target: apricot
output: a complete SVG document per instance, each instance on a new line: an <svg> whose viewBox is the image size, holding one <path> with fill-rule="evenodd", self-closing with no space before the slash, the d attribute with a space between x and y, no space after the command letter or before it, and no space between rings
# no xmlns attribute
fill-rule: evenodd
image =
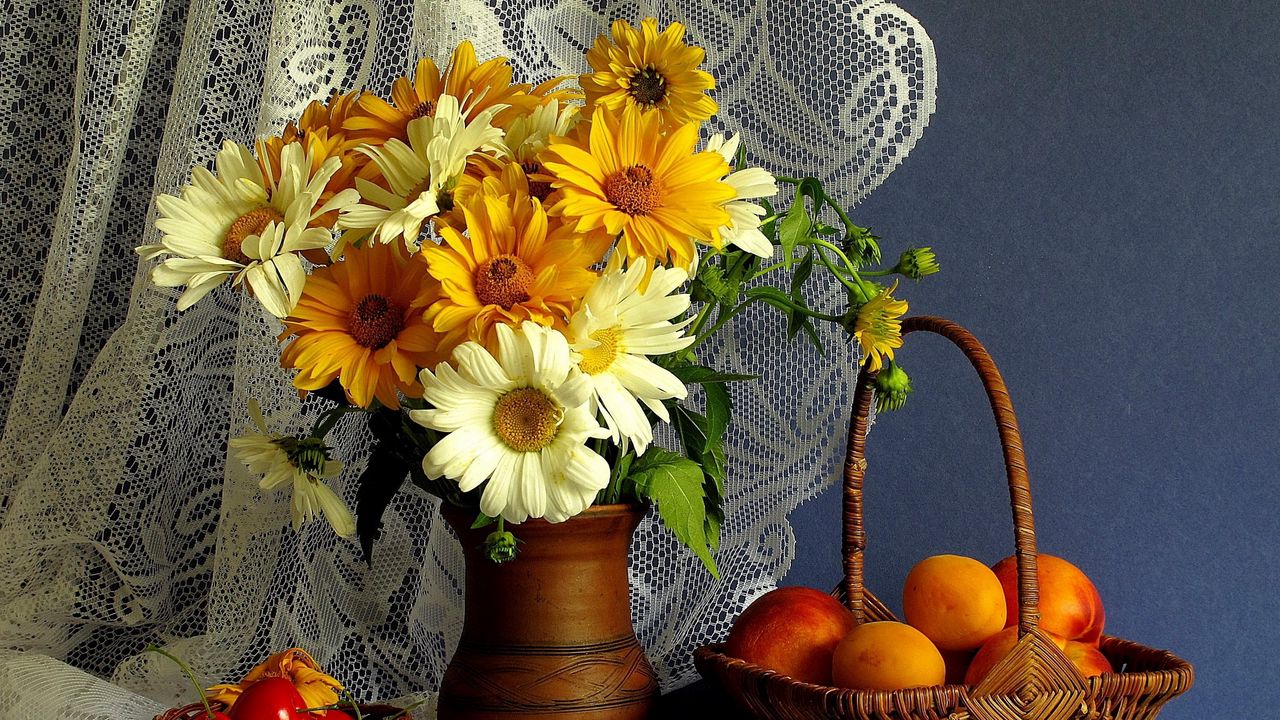
<svg viewBox="0 0 1280 720"><path fill-rule="evenodd" d="M923 560L916 564L907 576L903 593L903 608L907 623L919 630L942 651L959 651L976 649L1005 626L1007 612L1005 599L1001 584L992 570L977 560L957 555L937 555Z"/></svg>
<svg viewBox="0 0 1280 720"><path fill-rule="evenodd" d="M943 685L947 671L943 658L931 641L920 631L906 624L889 621L860 624L840 642L834 652L832 678L835 686L853 689L890 691L923 686Z"/></svg>
<svg viewBox="0 0 1280 720"><path fill-rule="evenodd" d="M855 626L854 616L841 603L827 593L804 587L784 587L770 591L750 604L733 624L726 643L726 654L767 668L801 681L821 685L831 685L834 649Z"/></svg>
<svg viewBox="0 0 1280 720"><path fill-rule="evenodd" d="M1105 613L1101 599L1094 585L1080 569L1066 560L1052 555L1037 554L1037 574L1039 582L1039 604L1040 616L1039 627L1048 632L1068 639L1098 645L1105 621ZM1006 626L1016 625L1018 620L1017 603L1017 570L1013 556L1003 559L992 568L1003 589L1007 608Z"/></svg>

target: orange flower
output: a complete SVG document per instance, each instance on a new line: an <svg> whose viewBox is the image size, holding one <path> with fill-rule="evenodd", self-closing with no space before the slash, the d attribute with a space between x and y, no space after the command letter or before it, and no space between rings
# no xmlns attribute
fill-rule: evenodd
<svg viewBox="0 0 1280 720"><path fill-rule="evenodd" d="M275 654L254 668L237 684L219 684L207 689L208 700L232 706L238 697L253 684L266 678L281 677L290 680L308 707L318 707L335 704L339 699L338 691L344 688L336 679L324 673L314 659L301 648L291 648Z"/></svg>
<svg viewBox="0 0 1280 720"><path fill-rule="evenodd" d="M442 333L441 350L450 350L468 339L495 348L497 323L518 326L528 319L545 326L563 329L577 301L585 295L597 276L589 267L600 261L609 241L605 236L576 234L560 223L550 224L540 202L528 196L522 169L510 163L499 177L487 177L462 207L467 232L465 236L452 226L440 229L443 245L423 247L432 275L442 282L441 297L426 312L436 331Z"/></svg>
<svg viewBox="0 0 1280 720"><path fill-rule="evenodd" d="M498 57L479 64L474 49L470 41L463 41L455 50L446 71L442 74L431 59L423 58L418 63L413 78L403 77L396 80L393 86L391 104L373 94L365 94L343 126L354 136L371 145L381 145L392 137L408 142L407 125L413 118L433 116L441 94L448 94L459 100L464 118L469 122L485 109L502 103L509 106L495 117L494 124L500 126L517 116L530 110L541 102L541 98L529 94L529 84L512 84L513 71L506 58ZM550 94L551 90L545 83L538 88L545 94Z"/></svg>
<svg viewBox="0 0 1280 720"><path fill-rule="evenodd" d="M399 409L398 391L409 397L419 397L423 390L417 379L418 369L433 366L446 357L437 352L437 336L423 318L423 310L438 297L439 285L429 276L426 261L419 255L410 255L401 243L366 243L364 247L347 249L341 261L319 269L307 278L302 296L291 315L284 320L286 333L298 336L282 351L281 366L300 370L293 383L303 391L317 391L338 379L352 404L368 408L375 397L384 407Z"/></svg>
<svg viewBox="0 0 1280 720"><path fill-rule="evenodd" d="M363 91L344 94L333 93L326 103L311 101L297 122L289 122L281 135L262 139L257 146L258 164L266 176L278 181L281 173L281 153L284 146L291 143L302 143L304 148L310 155L313 175L331 157L340 158L342 165L327 184L320 200L327 201L339 192L355 187L355 177L371 179L378 175L376 167L371 164L367 155L354 151L361 142L350 136L343 128L343 124L356 106ZM332 227L337 219L337 211L318 217L310 224L314 227Z"/></svg>

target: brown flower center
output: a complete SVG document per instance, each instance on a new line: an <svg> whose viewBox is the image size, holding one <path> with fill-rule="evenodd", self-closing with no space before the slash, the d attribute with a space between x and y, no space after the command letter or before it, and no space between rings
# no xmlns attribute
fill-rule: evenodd
<svg viewBox="0 0 1280 720"><path fill-rule="evenodd" d="M533 197L544 203L552 191L552 187L550 182L532 179L534 174L539 174L543 171L540 164L536 162L526 162L521 165L524 170L528 181L529 194Z"/></svg>
<svg viewBox="0 0 1280 720"><path fill-rule="evenodd" d="M360 345L374 350L381 349L397 337L404 326L404 311L390 299L383 295L370 293L360 300L350 314L348 321L348 330L353 339Z"/></svg>
<svg viewBox="0 0 1280 720"><path fill-rule="evenodd" d="M271 222L282 223L285 217L273 207L262 207L246 213L235 220L225 234L222 249L224 258L246 265L253 261L242 250L242 243L250 236L260 235Z"/></svg>
<svg viewBox="0 0 1280 720"><path fill-rule="evenodd" d="M632 216L647 215L660 206L662 197L659 185L655 183L652 170L647 165L639 164L628 167L606 179L604 186L604 192L607 200L623 212Z"/></svg>
<svg viewBox="0 0 1280 720"><path fill-rule="evenodd" d="M527 387L513 390L500 397L495 405L492 422L494 431L501 441L516 452L535 452L547 446L554 440L564 412L559 405L540 389Z"/></svg>
<svg viewBox="0 0 1280 720"><path fill-rule="evenodd" d="M411 119L416 119L424 117L432 117L434 114L436 104L429 100L422 100L413 110L411 114Z"/></svg>
<svg viewBox="0 0 1280 720"><path fill-rule="evenodd" d="M515 255L502 255L483 262L477 269L474 279L477 297L482 304L500 306L504 309L509 309L514 305L528 301L530 297L528 292L535 278L533 271L525 261Z"/></svg>
<svg viewBox="0 0 1280 720"><path fill-rule="evenodd" d="M632 77L629 89L629 93L638 104L652 106L662 101L665 97L667 92L665 79L653 66L646 66Z"/></svg>

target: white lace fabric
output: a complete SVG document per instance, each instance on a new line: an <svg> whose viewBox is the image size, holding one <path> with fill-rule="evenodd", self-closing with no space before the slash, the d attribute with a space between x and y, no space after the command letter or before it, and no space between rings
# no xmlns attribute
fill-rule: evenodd
<svg viewBox="0 0 1280 720"><path fill-rule="evenodd" d="M456 542L435 513L436 500L407 484L387 511L370 566L354 542L337 539L322 522L292 533L285 494L262 493L241 465L227 459L226 440L248 430L247 398L258 398L273 430L306 432L320 407L315 400L299 401L278 361L277 321L227 286L182 314L173 309L177 292L152 286L131 248L158 241L152 197L177 191L195 165L208 165L225 137L246 143L298 116L308 101L361 86L382 94L424 54L443 60L458 41L471 38L481 58L506 55L526 82L585 70L584 52L614 17L684 21L716 78L720 115L709 129L742 132L754 163L784 175L817 177L850 206L867 196L908 154L934 110L936 75L932 44L916 20L890 2L732 0L654 3L488 0L99 1L12 0L0 33L0 89L6 132L0 134L0 193L10 232L0 285L0 410L7 412L0 453L0 648L0 718L142 718L194 698L177 667L140 649L152 641L187 659L204 680L235 679L274 650L301 645L365 700L431 694L461 632L462 566ZM707 358L721 370L762 376L733 387L735 410L718 582L651 516L637 532L630 560L635 627L668 691L694 680L692 649L723 637L740 608L783 578L797 551L787 515L836 479L855 361L845 339L827 332L827 356L781 336L785 325L773 310L761 307L737 318ZM331 435L348 467L337 486L350 504L371 440L354 419Z"/></svg>

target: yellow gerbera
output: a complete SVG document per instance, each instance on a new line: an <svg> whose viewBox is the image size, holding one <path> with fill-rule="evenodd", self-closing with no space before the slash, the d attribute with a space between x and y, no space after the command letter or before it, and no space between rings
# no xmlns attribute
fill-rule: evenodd
<svg viewBox="0 0 1280 720"><path fill-rule="evenodd" d="M342 261L315 271L307 280L299 304L284 322L286 330L282 337L292 334L297 336L282 352L281 365L300 370L294 381L295 387L307 391L320 390L337 378L352 403L367 408L375 397L385 407L399 408L398 391L409 397L421 397L422 388L417 379L418 369L434 365L449 355L437 351L437 338L422 313L438 297L439 285L428 275L426 262L421 256L408 253L401 244L368 243L364 247L347 249Z"/></svg>
<svg viewBox="0 0 1280 720"><path fill-rule="evenodd" d="M496 324L518 326L526 320L563 330L575 304L589 290L597 275L589 268L598 261L605 248L566 231L549 232L549 221L540 202L523 192L510 190L500 178L489 177L482 180L482 189L462 205L468 236L451 227L440 228L443 245L422 248L432 275L441 282L442 296L426 312L436 331L443 334L440 347L445 352L470 339L496 349ZM513 176L521 170L512 164L506 174Z"/></svg>
<svg viewBox="0 0 1280 720"><path fill-rule="evenodd" d="M588 131L554 138L542 155L544 168L555 177L551 185L562 193L549 212L573 223L578 232L586 233L603 226L612 235L623 233L619 246L630 260L642 257L687 268L696 256L693 240L719 247L719 229L732 221L722 205L736 197L736 190L720 180L728 174L728 163L716 152L694 152L698 137L697 124L686 124L663 135L660 116L628 106L618 114L597 107Z"/></svg>
<svg viewBox="0 0 1280 720"><path fill-rule="evenodd" d="M624 20L615 20L611 26L612 42L602 34L585 56L594 72L581 75L579 81L586 95L588 106L602 105L614 110L630 107L657 111L667 122L679 125L706 120L718 111L717 103L703 92L715 87L714 77L698 68L706 58L704 49L684 44L685 26L674 22L659 34L655 18L645 18L638 30Z"/></svg>
<svg viewBox="0 0 1280 720"><path fill-rule="evenodd" d="M442 74L432 59L424 58L418 62L413 78L401 77L393 84L391 104L371 93L361 97L351 116L343 125L353 136L371 145L381 145L392 137L408 142L407 123L415 118L433 116L442 94L448 94L459 100L464 118L469 122L485 109L498 105L508 106L495 116L494 124L499 126L539 105L542 99L529 94L529 84L512 84L513 71L506 58L500 57L479 64L471 41L463 41L454 51L446 71Z"/></svg>
<svg viewBox="0 0 1280 720"><path fill-rule="evenodd" d="M906 301L893 298L892 294L896 289L897 283L891 288L884 288L873 298L859 309L855 321L854 334L865 356L863 361L871 371L879 371L883 364L882 356L890 360L894 359L894 349L903 346L901 334L901 318L909 309Z"/></svg>

